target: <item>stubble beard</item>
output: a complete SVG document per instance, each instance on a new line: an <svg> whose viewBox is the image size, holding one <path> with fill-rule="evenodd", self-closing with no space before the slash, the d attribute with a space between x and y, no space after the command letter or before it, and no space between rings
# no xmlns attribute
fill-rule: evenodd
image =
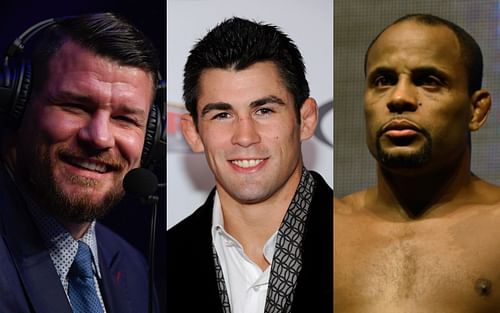
<svg viewBox="0 0 500 313"><path fill-rule="evenodd" d="M382 147L380 138L381 134L377 134L376 147L376 157L377 161L385 167L389 168L404 169L414 169L423 167L430 159L432 154L432 139L429 133L424 130L421 132L425 138L424 144L417 150L412 153L401 154L397 154L391 153L387 151Z"/></svg>
<svg viewBox="0 0 500 313"><path fill-rule="evenodd" d="M117 183L105 194L102 200L97 203L92 202L87 195L88 190L82 194L69 194L65 192L57 181L54 175L54 162L46 152L36 151L39 158L35 160L32 175L32 185L33 191L40 203L41 208L61 222L78 224L95 220L104 216L122 199L124 192L121 184ZM76 175L67 174L67 178L72 185L79 185L83 188L96 187L99 182L93 179Z"/></svg>

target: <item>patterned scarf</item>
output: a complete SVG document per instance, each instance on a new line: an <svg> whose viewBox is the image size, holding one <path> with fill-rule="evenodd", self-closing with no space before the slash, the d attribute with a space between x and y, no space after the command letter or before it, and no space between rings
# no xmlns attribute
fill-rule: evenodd
<svg viewBox="0 0 500 313"><path fill-rule="evenodd" d="M281 225L278 231L275 252L273 257L264 313L289 313L291 310L297 279L302 267L302 242L310 204L312 200L314 189L316 184L311 174L303 167L301 179L295 194ZM222 270L216 251L215 246L213 246L213 252L218 288L222 306L224 313L231 313L231 310Z"/></svg>

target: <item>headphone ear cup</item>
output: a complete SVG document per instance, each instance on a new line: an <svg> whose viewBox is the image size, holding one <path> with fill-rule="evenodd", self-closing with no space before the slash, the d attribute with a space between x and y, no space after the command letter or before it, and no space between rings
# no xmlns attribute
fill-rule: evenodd
<svg viewBox="0 0 500 313"><path fill-rule="evenodd" d="M19 57L23 52L26 44L36 34L56 24L65 18L65 17L55 19L55 18L46 19L30 27L15 39L8 47L4 56L4 65L0 73L0 112L4 121L11 127L17 128L21 121L30 96L32 77L31 64L28 60L24 60Z"/></svg>
<svg viewBox="0 0 500 313"><path fill-rule="evenodd" d="M144 144L142 152L141 161L141 166L147 168L153 163L154 159L155 151L157 150L160 139L161 133L161 123L159 109L155 103L153 103L149 114L145 132L145 137Z"/></svg>
<svg viewBox="0 0 500 313"><path fill-rule="evenodd" d="M9 115L11 123L13 127L17 127L20 125L24 111L25 111L30 94L31 90L31 77L32 79L31 62L22 60L14 74L13 87L14 95L13 93L12 102Z"/></svg>
<svg viewBox="0 0 500 313"><path fill-rule="evenodd" d="M11 85L12 77L11 72L9 66L5 63L0 70L0 113L5 116L10 112L12 91L12 83ZM1 119L6 121L9 119L5 117Z"/></svg>
<svg viewBox="0 0 500 313"><path fill-rule="evenodd" d="M12 68L5 64L0 72L0 113L4 114L4 120L10 127L17 128L20 123L30 94L31 84L31 65L29 61L21 60Z"/></svg>

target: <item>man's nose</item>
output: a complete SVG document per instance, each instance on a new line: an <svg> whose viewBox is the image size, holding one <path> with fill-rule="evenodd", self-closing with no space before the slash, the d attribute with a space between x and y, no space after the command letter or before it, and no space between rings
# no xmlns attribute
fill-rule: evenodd
<svg viewBox="0 0 500 313"><path fill-rule="evenodd" d="M232 144L241 145L239 146L247 147L253 144L260 142L261 139L256 127L255 123L252 119L248 117L238 118L235 123L234 128L235 126L234 132L232 138Z"/></svg>
<svg viewBox="0 0 500 313"><path fill-rule="evenodd" d="M418 91L415 85L408 79L400 79L397 83L392 89L392 94L391 92L390 98L387 104L389 111L394 113L413 112L417 110L418 106Z"/></svg>
<svg viewBox="0 0 500 313"><path fill-rule="evenodd" d="M95 112L87 122L85 126L80 129L79 134L79 139L87 144L91 147L97 150L105 150L110 148L114 146L115 142L111 126L110 115L106 112Z"/></svg>

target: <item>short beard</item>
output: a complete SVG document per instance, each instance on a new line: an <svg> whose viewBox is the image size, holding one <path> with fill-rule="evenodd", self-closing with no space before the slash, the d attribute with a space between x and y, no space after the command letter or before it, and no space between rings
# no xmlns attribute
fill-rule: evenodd
<svg viewBox="0 0 500 313"><path fill-rule="evenodd" d="M53 173L53 165L49 156L41 151L37 151L40 158L35 160L35 165L32 177L33 181L31 185L36 196L40 203L41 208L53 216L59 221L65 223L73 223L78 224L92 221L105 215L120 201L124 194L121 184L117 184L108 192L100 203L92 203L88 197L76 194L66 194L57 183ZM93 186L97 183L95 180L79 176L72 176L70 179L72 183L87 187Z"/></svg>
<svg viewBox="0 0 500 313"><path fill-rule="evenodd" d="M393 154L389 153L382 148L380 138L382 134L381 132L377 133L376 148L376 155L377 161L381 163L384 166L390 168L406 168L411 169L416 168L420 168L426 164L431 157L432 153L432 139L430 135L426 130L422 130L421 132L426 139L424 145L417 151L413 153L409 154Z"/></svg>

